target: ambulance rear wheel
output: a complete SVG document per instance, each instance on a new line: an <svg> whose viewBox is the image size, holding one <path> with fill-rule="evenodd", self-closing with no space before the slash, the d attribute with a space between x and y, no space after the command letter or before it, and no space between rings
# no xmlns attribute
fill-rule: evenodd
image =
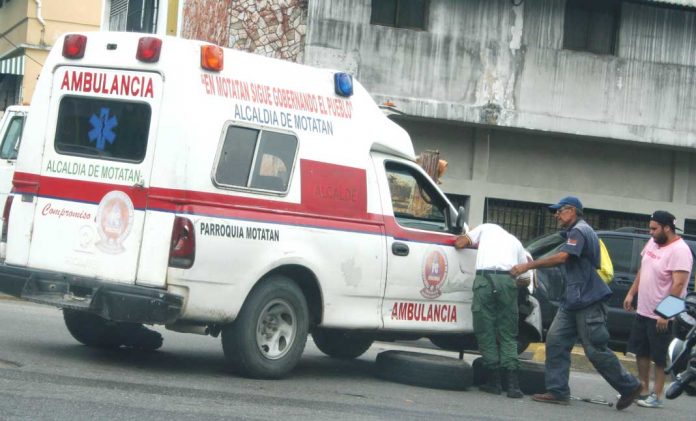
<svg viewBox="0 0 696 421"><path fill-rule="evenodd" d="M372 338L368 336L343 330L315 329L312 333L313 340L318 349L330 357L342 359L353 359L359 357L369 349L373 342Z"/></svg>
<svg viewBox="0 0 696 421"><path fill-rule="evenodd" d="M253 378L276 379L285 376L297 365L305 347L308 331L308 307L301 289L292 281L285 276L275 275L266 279L252 289L236 320L222 329L222 345L225 356L231 368L240 375Z"/></svg>
<svg viewBox="0 0 696 421"><path fill-rule="evenodd" d="M92 347L108 349L113 349L118 348L121 344L116 325L94 314L75 310L63 309L63 315L66 326L71 335L79 342L85 345Z"/></svg>

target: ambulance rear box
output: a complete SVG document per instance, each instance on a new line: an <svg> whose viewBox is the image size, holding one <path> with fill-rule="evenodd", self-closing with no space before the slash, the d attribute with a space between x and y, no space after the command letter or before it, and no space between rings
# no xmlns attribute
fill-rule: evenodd
<svg viewBox="0 0 696 421"><path fill-rule="evenodd" d="M416 162L409 135L385 116L362 86L348 74L272 59L196 41L138 34L101 32L67 35L57 41L44 66L35 91L13 180L13 191L5 203L1 245L0 290L25 299L62 308L67 329L78 341L92 347L153 349L162 345L134 338L131 327L158 324L177 331L221 336L225 358L239 374L262 378L283 377L299 362L309 333L320 350L332 356L354 358L365 352L376 338L472 338L471 302L476 250L456 250L452 244L464 226L462 216ZM527 329L532 339L539 337L539 320Z"/></svg>

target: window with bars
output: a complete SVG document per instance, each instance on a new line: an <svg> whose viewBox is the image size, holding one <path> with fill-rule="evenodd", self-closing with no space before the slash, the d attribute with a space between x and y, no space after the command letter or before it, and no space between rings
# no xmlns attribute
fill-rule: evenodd
<svg viewBox="0 0 696 421"><path fill-rule="evenodd" d="M598 54L614 54L616 38L618 31L621 1L616 0L566 0L563 48L573 50L586 51Z"/></svg>
<svg viewBox="0 0 696 421"><path fill-rule="evenodd" d="M159 0L112 0L111 3L110 13L109 30L116 31L151 33L155 33L157 29L157 17L159 4Z"/></svg>
<svg viewBox="0 0 696 421"><path fill-rule="evenodd" d="M426 30L426 19L428 0L372 0L371 19L369 23L379 25L390 26L400 28L415 29Z"/></svg>
<svg viewBox="0 0 696 421"><path fill-rule="evenodd" d="M496 223L501 226L524 242L543 235L558 231L557 223L554 216L548 209L549 204L506 200L501 199L487 198L485 203L484 222ZM640 228L647 227L649 220L649 215L591 209L584 209L584 218L595 230L612 230L622 227L635 227Z"/></svg>

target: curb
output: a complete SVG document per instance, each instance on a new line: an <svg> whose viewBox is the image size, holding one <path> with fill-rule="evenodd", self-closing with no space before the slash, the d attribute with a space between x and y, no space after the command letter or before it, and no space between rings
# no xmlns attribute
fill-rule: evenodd
<svg viewBox="0 0 696 421"><path fill-rule="evenodd" d="M586 357L582 346L574 346L571 352L571 370L586 372L596 372L591 362ZM538 362L545 362L546 358L545 351L545 343L533 343L524 351L531 354L531 359ZM636 376L638 373L635 358L627 356L619 352L614 352L622 365L630 372Z"/></svg>
<svg viewBox="0 0 696 421"><path fill-rule="evenodd" d="M7 294L0 293L0 300L4 300L19 301L20 299L10 295L5 295Z"/></svg>

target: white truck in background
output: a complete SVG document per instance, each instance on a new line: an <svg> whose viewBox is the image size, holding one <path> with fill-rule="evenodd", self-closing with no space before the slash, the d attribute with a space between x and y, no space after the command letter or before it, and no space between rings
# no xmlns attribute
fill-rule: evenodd
<svg viewBox="0 0 696 421"><path fill-rule="evenodd" d="M4 203L6 198L12 187L12 180L17 156L25 123L29 110L29 106L14 105L7 107L0 121L0 203Z"/></svg>

